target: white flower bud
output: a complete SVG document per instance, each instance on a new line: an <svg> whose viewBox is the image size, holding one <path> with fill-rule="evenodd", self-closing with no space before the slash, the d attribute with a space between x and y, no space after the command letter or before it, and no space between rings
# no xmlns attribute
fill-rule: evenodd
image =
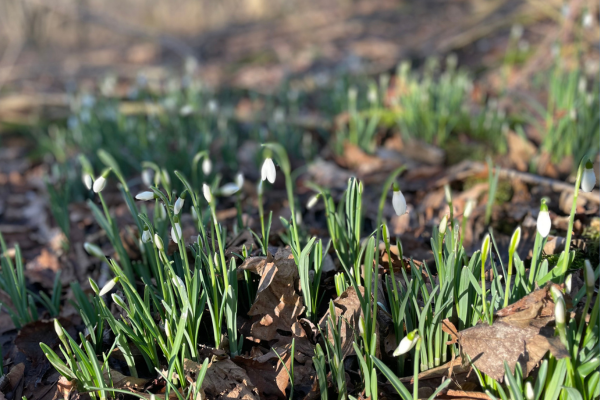
<svg viewBox="0 0 600 400"><path fill-rule="evenodd" d="M92 178L89 174L85 173L84 173L82 177L82 180L85 186L88 190L91 190L93 185Z"/></svg>
<svg viewBox="0 0 600 400"><path fill-rule="evenodd" d="M244 181L244 177L243 173L238 173L235 178L235 183L241 191L242 187L243 189Z"/></svg>
<svg viewBox="0 0 600 400"><path fill-rule="evenodd" d="M591 28L593 25L593 18L592 14L588 11L586 11L582 19L582 24L584 28Z"/></svg>
<svg viewBox="0 0 600 400"><path fill-rule="evenodd" d="M111 296L112 299L115 304L124 309L126 309L127 308L122 298L115 293L114 292Z"/></svg>
<svg viewBox="0 0 600 400"><path fill-rule="evenodd" d="M103 296L110 292L118 282L120 278L116 277L106 283L98 295L101 296Z"/></svg>
<svg viewBox="0 0 600 400"><path fill-rule="evenodd" d="M312 196L311 196L308 201L306 207L309 210L313 208L317 203L319 199L320 194L316 194Z"/></svg>
<svg viewBox="0 0 600 400"><path fill-rule="evenodd" d="M188 104L187 104L182 107L181 108L179 112L181 116L188 116L192 114L194 110L192 105Z"/></svg>
<svg viewBox="0 0 600 400"><path fill-rule="evenodd" d="M550 291L551 291L551 295L555 303L559 301L559 299L562 299L563 297L562 291L556 286L554 285L552 285Z"/></svg>
<svg viewBox="0 0 600 400"><path fill-rule="evenodd" d="M93 184L93 190L95 193L99 193L104 189L106 185L106 181L105 177L101 176L97 178Z"/></svg>
<svg viewBox="0 0 600 400"><path fill-rule="evenodd" d="M104 258L104 254L101 249L97 246L91 243L87 242L84 243L84 248L88 254L92 255L92 256L100 258Z"/></svg>
<svg viewBox="0 0 600 400"><path fill-rule="evenodd" d="M144 169L141 174L142 182L143 182L145 186L152 186L153 182L153 171L150 169Z"/></svg>
<svg viewBox="0 0 600 400"><path fill-rule="evenodd" d="M162 250L164 249L164 245L162 240L158 234L156 233L154 236L154 243L158 250Z"/></svg>
<svg viewBox="0 0 600 400"><path fill-rule="evenodd" d="M443 235L445 232L447 227L448 217L449 216L445 215L444 216L439 225L439 233Z"/></svg>
<svg viewBox="0 0 600 400"><path fill-rule="evenodd" d="M54 321L54 328L56 333L59 338L61 338L65 337L64 331L63 330L59 322L58 323L58 319L55 318Z"/></svg>
<svg viewBox="0 0 600 400"><path fill-rule="evenodd" d="M175 223L171 229L171 237L174 242L178 242L182 237L182 231L181 227L179 223Z"/></svg>
<svg viewBox="0 0 600 400"><path fill-rule="evenodd" d="M584 275L586 287L588 291L593 290L593 289L595 285L595 276L594 271L591 264L589 260L585 260L584 263L585 267L584 271L585 277Z"/></svg>
<svg viewBox="0 0 600 400"><path fill-rule="evenodd" d="M212 194L209 186L205 183L204 185L203 183L203 194L206 201L210 204L212 203L213 197L212 199Z"/></svg>
<svg viewBox="0 0 600 400"><path fill-rule="evenodd" d="M174 205L174 214L179 214L184 205L185 199L181 197L179 197L176 201Z"/></svg>
<svg viewBox="0 0 600 400"><path fill-rule="evenodd" d="M585 192L591 192L596 184L596 179L592 163L588 161L585 166L582 177L581 182L581 190Z"/></svg>
<svg viewBox="0 0 600 400"><path fill-rule="evenodd" d="M419 339L419 336L417 330L413 330L415 331L410 332L407 336L403 338L398 346L393 353L394 357L404 354L410 351L416 344Z"/></svg>
<svg viewBox="0 0 600 400"><path fill-rule="evenodd" d="M557 325L562 325L566 323L566 312L564 299L561 297L556 301L555 308L555 320Z"/></svg>
<svg viewBox="0 0 600 400"><path fill-rule="evenodd" d="M210 159L211 158L205 157L202 163L202 170L204 174L204 175L208 175L211 173L212 169L212 163Z"/></svg>
<svg viewBox="0 0 600 400"><path fill-rule="evenodd" d="M527 400L533 400L535 399L535 395L532 383L530 381L526 381L524 390L525 398Z"/></svg>
<svg viewBox="0 0 600 400"><path fill-rule="evenodd" d="M238 192L240 188L236 183L227 183L220 188L219 191L222 196L224 196L228 197Z"/></svg>
<svg viewBox="0 0 600 400"><path fill-rule="evenodd" d="M572 286L572 274L569 274L565 279L565 291L567 294L571 294Z"/></svg>
<svg viewBox="0 0 600 400"><path fill-rule="evenodd" d="M406 212L407 207L405 198L404 197L402 193L395 184L394 186L393 196L392 199L392 203L395 213L399 216L404 215Z"/></svg>
<svg viewBox="0 0 600 400"><path fill-rule="evenodd" d="M473 199L469 199L466 204L465 207L463 214L463 215L465 218L469 218L472 213L473 210L475 205L475 201Z"/></svg>
<svg viewBox="0 0 600 400"><path fill-rule="evenodd" d="M543 238L547 237L550 231L551 227L551 220L549 214L548 208L544 199L542 202L538 216L537 221L537 231Z"/></svg>
<svg viewBox="0 0 600 400"><path fill-rule="evenodd" d="M150 191L145 191L143 192L139 193L134 197L138 200L145 201L147 201L155 199L155 195L154 192Z"/></svg>
<svg viewBox="0 0 600 400"><path fill-rule="evenodd" d="M275 181L276 177L276 171L275 166L272 159L269 157L264 160L261 170L261 181L268 180L272 185Z"/></svg>
<svg viewBox="0 0 600 400"><path fill-rule="evenodd" d="M144 229L141 238L143 243L149 243L151 240L151 234L149 230L148 229Z"/></svg>

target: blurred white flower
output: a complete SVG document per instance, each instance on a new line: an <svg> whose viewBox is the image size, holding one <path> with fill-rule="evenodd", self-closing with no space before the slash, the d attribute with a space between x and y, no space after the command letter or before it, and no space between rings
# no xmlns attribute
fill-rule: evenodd
<svg viewBox="0 0 600 400"><path fill-rule="evenodd" d="M212 194L209 186L205 183L204 185L203 183L203 194L205 199L209 204L212 203L213 197L212 199Z"/></svg>
<svg viewBox="0 0 600 400"><path fill-rule="evenodd" d="M151 234L149 230L148 229L144 229L142 234L141 239L143 243L149 243L151 240Z"/></svg>
<svg viewBox="0 0 600 400"><path fill-rule="evenodd" d="M185 198L181 197L179 197L176 201L174 205L174 214L179 214L181 210L183 207L185 200Z"/></svg>
<svg viewBox="0 0 600 400"><path fill-rule="evenodd" d="M398 216L404 215L406 212L407 207L405 198L404 197L402 193L396 184L394 184L394 188L392 200L392 204L395 212Z"/></svg>
<svg viewBox="0 0 600 400"><path fill-rule="evenodd" d="M154 192L150 191L147 191L139 193L134 197L138 200L145 201L153 200L155 197L155 196Z"/></svg>
<svg viewBox="0 0 600 400"><path fill-rule="evenodd" d="M550 231L551 227L551 221L545 199L543 199L540 207L540 211L538 215L537 222L537 230L543 238L547 237Z"/></svg>
<svg viewBox="0 0 600 400"><path fill-rule="evenodd" d="M276 171L275 166L272 159L269 157L264 160L261 170L261 181L268 180L272 185L275 181L276 177Z"/></svg>
<svg viewBox="0 0 600 400"><path fill-rule="evenodd" d="M582 177L581 182L581 190L585 192L591 192L594 187L596 182L596 178L595 173L593 169L593 165L589 160L585 166Z"/></svg>
<svg viewBox="0 0 600 400"><path fill-rule="evenodd" d="M89 174L85 173L84 173L82 177L82 180L85 186L88 190L91 190L92 188L93 183L92 178Z"/></svg>
<svg viewBox="0 0 600 400"><path fill-rule="evenodd" d="M236 193L240 190L240 187L235 183L227 183L220 188L219 191L222 196L224 196L228 197Z"/></svg>
<svg viewBox="0 0 600 400"><path fill-rule="evenodd" d="M102 176L100 176L94 181L93 186L93 190L95 193L99 193L104 190L104 189L106 185L106 179Z"/></svg>
<svg viewBox="0 0 600 400"><path fill-rule="evenodd" d="M104 253L102 251L98 246L88 242L84 242L84 248L88 254L89 254L95 257L102 258L104 257Z"/></svg>
<svg viewBox="0 0 600 400"><path fill-rule="evenodd" d="M212 163L210 159L211 158L205 157L202 163L202 170L204 174L204 175L208 175L211 173L212 169Z"/></svg>
<svg viewBox="0 0 600 400"><path fill-rule="evenodd" d="M160 236L156 233L154 236L154 243L158 250L162 250L164 249L164 245L162 240Z"/></svg>
<svg viewBox="0 0 600 400"><path fill-rule="evenodd" d="M171 237L174 242L178 242L182 237L182 230L180 224L181 223L175 222L171 229Z"/></svg>
<svg viewBox="0 0 600 400"><path fill-rule="evenodd" d="M417 330L413 330L415 331L410 332L407 336L403 338L398 346L393 353L393 356L396 357L406 353L410 351L416 344L419 339L419 336Z"/></svg>

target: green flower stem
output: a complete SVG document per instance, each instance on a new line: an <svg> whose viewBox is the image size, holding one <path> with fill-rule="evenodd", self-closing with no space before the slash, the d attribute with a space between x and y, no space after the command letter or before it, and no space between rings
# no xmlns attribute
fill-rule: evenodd
<svg viewBox="0 0 600 400"><path fill-rule="evenodd" d="M417 341L415 349L413 373L413 381L414 379L413 388L413 399L418 399L418 386L419 364L419 360L421 344L421 336L420 336Z"/></svg>

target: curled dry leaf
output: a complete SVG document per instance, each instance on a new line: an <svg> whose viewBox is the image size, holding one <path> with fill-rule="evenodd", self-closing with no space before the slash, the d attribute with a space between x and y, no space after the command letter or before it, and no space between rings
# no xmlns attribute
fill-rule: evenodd
<svg viewBox="0 0 600 400"><path fill-rule="evenodd" d="M518 301L497 312L495 320L492 325L481 323L471 328L458 332L452 323L447 319L443 321L443 330L451 336L453 340L458 342L462 349L462 353L468 355L477 368L497 381L502 382L505 373L503 362L507 362L512 373L517 362L521 364L525 378L538 363L549 350L557 358L563 358L568 356L568 352L558 337L554 337L554 304L551 297L549 285L535 291Z"/></svg>
<svg viewBox="0 0 600 400"><path fill-rule="evenodd" d="M354 340L354 336L359 334L359 323L362 312L359 299L353 286L349 287L341 296L334 300L335 312L336 315L333 318L335 324L339 317L342 320L340 334L342 343L342 352L345 357L355 353L352 344ZM319 326L324 333L327 329L327 321L330 315L329 308L320 321ZM328 340L333 341L333 335L328 332ZM361 293L364 293L364 289L360 287ZM378 344L375 348L379 348Z"/></svg>
<svg viewBox="0 0 600 400"><path fill-rule="evenodd" d="M304 331L298 322L298 318L304 310L302 297L296 291L297 283L299 279L298 271L289 247L278 251L273 258L257 257L249 257L239 268L243 270L248 270L260 274L261 278L254 303L247 314L261 319L252 324L250 332L253 338L267 341L275 339L279 336L278 331L290 332L295 336L305 336Z"/></svg>
<svg viewBox="0 0 600 400"><path fill-rule="evenodd" d="M218 357L211 357L211 361L208 365L208 367L201 389L206 394L207 398L216 399L232 399L255 400L259 399L258 391L252 382L245 370L229 359L218 359ZM202 365L189 360L184 360L184 368L186 375L186 379L195 381Z"/></svg>

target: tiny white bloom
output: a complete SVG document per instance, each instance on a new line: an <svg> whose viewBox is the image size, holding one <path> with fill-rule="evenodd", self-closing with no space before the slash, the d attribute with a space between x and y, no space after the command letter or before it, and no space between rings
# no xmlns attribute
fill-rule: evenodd
<svg viewBox="0 0 600 400"><path fill-rule="evenodd" d="M143 182L145 186L152 186L153 182L153 171L150 169L147 168L143 170L141 175L142 181Z"/></svg>
<svg viewBox="0 0 600 400"><path fill-rule="evenodd" d="M410 351L416 344L419 339L419 336L417 330L413 330L415 331L410 332L407 336L403 338L398 346L393 353L394 357L404 354Z"/></svg>
<svg viewBox="0 0 600 400"><path fill-rule="evenodd" d="M138 193L135 197L137 200L146 201L152 200L155 198L155 194L151 191L143 191L145 192Z"/></svg>
<svg viewBox="0 0 600 400"><path fill-rule="evenodd" d="M276 175L276 171L275 166L272 159L270 158L266 158L263 163L261 170L261 181L268 180L272 185L275 181Z"/></svg>
<svg viewBox="0 0 600 400"><path fill-rule="evenodd" d="M228 183L224 185L223 185L219 190L222 196L226 196L227 197L232 195L238 192L240 188L236 183Z"/></svg>
<svg viewBox="0 0 600 400"><path fill-rule="evenodd" d="M528 400L534 400L535 398L535 394L532 383L529 381L528 380L525 384L525 399Z"/></svg>
<svg viewBox="0 0 600 400"><path fill-rule="evenodd" d="M98 246L88 242L84 242L84 248L88 254L89 254L95 257L102 258L104 257L104 253L102 251Z"/></svg>
<svg viewBox="0 0 600 400"><path fill-rule="evenodd" d="M148 229L144 229L143 233L141 238L143 243L149 243L151 240L151 234L149 230Z"/></svg>
<svg viewBox="0 0 600 400"><path fill-rule="evenodd" d="M158 218L162 220L166 219L167 215L165 207L163 203L159 203L158 210Z"/></svg>
<svg viewBox="0 0 600 400"><path fill-rule="evenodd" d="M311 196L308 201L306 207L309 210L313 208L317 203L319 199L320 194L316 194L312 196Z"/></svg>
<svg viewBox="0 0 600 400"><path fill-rule="evenodd" d="M103 296L111 291L119 280L119 279L117 276L106 283L99 293L99 296Z"/></svg>
<svg viewBox="0 0 600 400"><path fill-rule="evenodd" d="M447 226L448 220L448 216L446 215L445 214L439 225L439 233L443 235L445 233Z"/></svg>
<svg viewBox="0 0 600 400"><path fill-rule="evenodd" d="M582 177L581 182L581 190L585 192L591 192L595 186L596 180L595 174L593 168L593 164L588 161L585 166Z"/></svg>
<svg viewBox="0 0 600 400"><path fill-rule="evenodd" d="M175 223L171 229L171 237L174 242L178 242L178 240L182 238L182 231L181 227L179 223Z"/></svg>
<svg viewBox="0 0 600 400"><path fill-rule="evenodd" d="M473 210L475 205L475 201L473 199L469 199L466 204L465 207L463 214L463 215L465 218L469 218L472 213Z"/></svg>
<svg viewBox="0 0 600 400"><path fill-rule="evenodd" d="M174 214L179 214L184 205L185 199L181 197L179 197L176 201L174 205Z"/></svg>
<svg viewBox="0 0 600 400"><path fill-rule="evenodd" d="M550 231L551 227L551 220L549 214L548 208L544 199L542 202L538 216L537 221L537 230L543 238L547 237Z"/></svg>
<svg viewBox="0 0 600 400"><path fill-rule="evenodd" d="M569 274L565 279L565 291L567 294L571 294L572 286L572 274Z"/></svg>
<svg viewBox="0 0 600 400"><path fill-rule="evenodd" d="M154 236L154 241L155 245L159 251L164 249L164 245L162 240L158 234L156 233Z"/></svg>
<svg viewBox="0 0 600 400"><path fill-rule="evenodd" d="M562 297L557 300L557 301L555 305L555 316L556 324L558 325L562 325L566 323L566 316L565 303L563 298Z"/></svg>
<svg viewBox="0 0 600 400"><path fill-rule="evenodd" d="M593 18L592 14L588 11L587 10L583 17L582 22L583 27L587 28L591 28L593 25Z"/></svg>
<svg viewBox="0 0 600 400"><path fill-rule="evenodd" d="M82 180L85 186L88 190L91 190L92 188L93 183L92 178L89 174L85 173L84 173L82 177Z"/></svg>
<svg viewBox="0 0 600 400"><path fill-rule="evenodd" d="M586 287L590 290L594 290L593 289L595 285L595 276L594 271L591 264L589 260L585 260L584 262L585 268L584 272L585 274L584 278L585 278Z"/></svg>
<svg viewBox="0 0 600 400"><path fill-rule="evenodd" d="M241 172L237 174L235 178L235 182L238 187L241 190L243 188L244 182L244 176Z"/></svg>
<svg viewBox="0 0 600 400"><path fill-rule="evenodd" d="M211 158L205 157L202 163L202 170L204 174L204 175L208 175L211 173L212 169L212 163L210 159Z"/></svg>
<svg viewBox="0 0 600 400"><path fill-rule="evenodd" d="M392 200L392 204L395 212L398 216L404 215L406 212L407 207L405 198L404 197L402 193L399 189L397 185L394 184L394 188Z"/></svg>
<svg viewBox="0 0 600 400"><path fill-rule="evenodd" d="M54 321L54 328L57 334L58 337L59 335L59 338L63 338L65 335L63 330L59 322L58 323L58 319L55 318Z"/></svg>
<svg viewBox="0 0 600 400"><path fill-rule="evenodd" d="M205 199L209 204L212 203L212 194L209 186L205 183L204 185L203 183L203 194Z"/></svg>
<svg viewBox="0 0 600 400"><path fill-rule="evenodd" d="M180 110L180 115L183 116L188 116L192 114L194 110L192 105L188 104L185 104Z"/></svg>
<svg viewBox="0 0 600 400"><path fill-rule="evenodd" d="M216 100L212 99L208 101L208 109L210 113L216 113L218 110L218 104Z"/></svg>
<svg viewBox="0 0 600 400"><path fill-rule="evenodd" d="M95 193L99 193L100 192L105 188L106 184L106 180L103 176L99 176L93 184L93 190Z"/></svg>

